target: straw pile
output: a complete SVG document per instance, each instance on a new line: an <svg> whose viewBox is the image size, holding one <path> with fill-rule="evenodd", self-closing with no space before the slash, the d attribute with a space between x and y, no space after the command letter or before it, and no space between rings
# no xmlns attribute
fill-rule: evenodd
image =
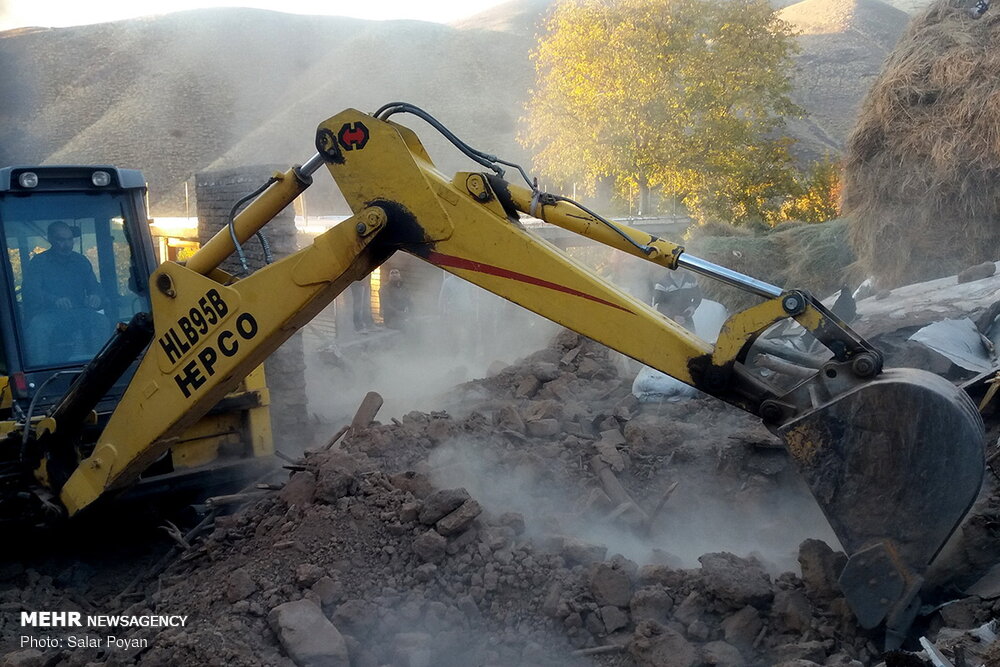
<svg viewBox="0 0 1000 667"><path fill-rule="evenodd" d="M850 219L850 241L858 257L859 268L876 278L879 286L888 288L956 273L970 265L997 258L1000 247L1000 81L1000 11L993 9L977 21L967 9L939 0L911 22L868 95L847 146L845 161L844 208Z"/></svg>

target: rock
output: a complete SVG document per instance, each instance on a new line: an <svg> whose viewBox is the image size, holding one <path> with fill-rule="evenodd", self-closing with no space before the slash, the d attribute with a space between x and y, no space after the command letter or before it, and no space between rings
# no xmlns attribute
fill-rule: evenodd
<svg viewBox="0 0 1000 667"><path fill-rule="evenodd" d="M649 586L637 589L630 600L629 606L632 617L637 623L643 620L652 620L664 626L670 618L670 612L673 606L673 600L667 591L662 586Z"/></svg>
<svg viewBox="0 0 1000 667"><path fill-rule="evenodd" d="M709 638L711 631L707 624L703 620L699 619L690 624L687 629L687 635L691 638L698 641L705 641Z"/></svg>
<svg viewBox="0 0 1000 667"><path fill-rule="evenodd" d="M448 514L460 507L464 502L470 499L469 493L463 488L437 490L426 497L418 517L419 521L426 525L432 525Z"/></svg>
<svg viewBox="0 0 1000 667"><path fill-rule="evenodd" d="M524 378L518 385L515 390L515 398L532 398L538 391L542 384L538 378L532 375L531 375Z"/></svg>
<svg viewBox="0 0 1000 667"><path fill-rule="evenodd" d="M613 448L626 445L626 440L621 431L617 428L601 431L598 444L603 444Z"/></svg>
<svg viewBox="0 0 1000 667"><path fill-rule="evenodd" d="M417 498L423 498L428 495L433 491L433 487L426 475L412 471L406 471L401 473L391 475L389 478L391 484L402 491L411 493Z"/></svg>
<svg viewBox="0 0 1000 667"><path fill-rule="evenodd" d="M981 624L977 621L976 614L979 608L982 604L982 599L972 596L949 603L941 607L938 611L946 627L961 629L971 629Z"/></svg>
<svg viewBox="0 0 1000 667"><path fill-rule="evenodd" d="M226 595L227 601L232 604L245 599L258 590L258 587L249 574L244 568L239 568L230 573L227 584Z"/></svg>
<svg viewBox="0 0 1000 667"><path fill-rule="evenodd" d="M482 511L480 504L475 500L471 498L463 503L456 509L438 521L435 525L437 532L444 536L451 536L461 533L466 530Z"/></svg>
<svg viewBox="0 0 1000 667"><path fill-rule="evenodd" d="M608 605L601 608L601 616L607 632L610 633L627 626L629 621L628 614L615 606Z"/></svg>
<svg viewBox="0 0 1000 667"><path fill-rule="evenodd" d="M452 436L454 425L450 418L434 418L427 426L424 431L426 435L433 443L438 444L448 439Z"/></svg>
<svg viewBox="0 0 1000 667"><path fill-rule="evenodd" d="M606 431L601 434L601 439L595 445L601 459L615 472L619 473L624 471L626 467L626 462L624 457L618 450L618 444L624 444L624 439L616 428L616 430ZM609 433L618 436L613 438L606 437Z"/></svg>
<svg viewBox="0 0 1000 667"><path fill-rule="evenodd" d="M774 597L770 578L756 560L739 558L729 552L703 554L698 560L702 565L702 580L706 590L717 598L733 607L740 607L744 605L764 605Z"/></svg>
<svg viewBox="0 0 1000 667"><path fill-rule="evenodd" d="M725 641L743 650L751 649L756 638L763 627L763 622L755 607L747 606L723 620L720 626L724 632Z"/></svg>
<svg viewBox="0 0 1000 667"><path fill-rule="evenodd" d="M480 535L475 527L471 527L466 529L461 533L449 541L446 551L450 555L454 555L458 554L474 543Z"/></svg>
<svg viewBox="0 0 1000 667"><path fill-rule="evenodd" d="M279 498L288 505L306 506L312 504L316 493L317 482L316 477L313 473L306 471L298 471L293 474L285 485L278 493Z"/></svg>
<svg viewBox="0 0 1000 667"><path fill-rule="evenodd" d="M600 617L595 611L591 613L587 613L584 617L584 628L592 635L598 637L604 636L607 632L605 626Z"/></svg>
<svg viewBox="0 0 1000 667"><path fill-rule="evenodd" d="M808 593L821 597L834 597L840 593L838 579L847 561L846 555L841 552L834 552L824 541L813 539L807 539L800 544L798 559L802 574L802 578Z"/></svg>
<svg viewBox="0 0 1000 667"><path fill-rule="evenodd" d="M549 382L559 377L561 373L556 363L538 362L531 365L530 369L533 375L542 383Z"/></svg>
<svg viewBox="0 0 1000 667"><path fill-rule="evenodd" d="M628 575L624 570L609 563L602 563L593 570L590 583L590 590L596 602L600 605L612 605L620 607L628 607L631 597L631 583Z"/></svg>
<svg viewBox="0 0 1000 667"><path fill-rule="evenodd" d="M640 567L638 571L637 578L640 584L658 584L670 589L678 588L682 583L684 579L684 574L676 567L665 564L648 564Z"/></svg>
<svg viewBox="0 0 1000 667"><path fill-rule="evenodd" d="M368 634L376 630L377 618L377 608L370 602L360 599L350 599L337 606L332 615L331 619L336 626L358 639L364 638Z"/></svg>
<svg viewBox="0 0 1000 667"><path fill-rule="evenodd" d="M579 364L577 372L577 376L584 378L592 378L598 375L602 372L603 368L598 362L586 356Z"/></svg>
<svg viewBox="0 0 1000 667"><path fill-rule="evenodd" d="M988 261L980 264L974 265L967 268L960 272L957 276L957 283L962 284L991 277L996 274L996 263Z"/></svg>
<svg viewBox="0 0 1000 667"><path fill-rule="evenodd" d="M283 648L290 658L300 667L350 667L350 661L345 640L338 630L323 614L322 610L313 602L306 600L300 600L280 605L271 610L267 617L268 623L277 636Z"/></svg>
<svg viewBox="0 0 1000 667"><path fill-rule="evenodd" d="M417 521L419 513L422 504L418 502L405 502L400 507L398 516L401 523L411 523Z"/></svg>
<svg viewBox="0 0 1000 667"><path fill-rule="evenodd" d="M497 414L498 425L504 428L520 433L525 433L526 426L520 414L515 406L511 404L506 404L500 408Z"/></svg>
<svg viewBox="0 0 1000 667"><path fill-rule="evenodd" d="M569 564L578 564L585 565L597 561L603 561L607 552L607 546L592 544L573 538L565 538L562 543L561 554Z"/></svg>
<svg viewBox="0 0 1000 667"><path fill-rule="evenodd" d="M545 419L552 419L559 420L563 419L564 413L564 409L562 403L556 400L536 400L529 403L524 412L524 418L526 422L530 422Z"/></svg>
<svg viewBox="0 0 1000 667"><path fill-rule="evenodd" d="M316 491L316 499L323 503L332 504L341 498L358 494L359 480L354 473L339 469L325 470L317 482Z"/></svg>
<svg viewBox="0 0 1000 667"><path fill-rule="evenodd" d="M703 596L696 591L692 591L681 603L674 613L674 618L684 625L688 625L699 619L705 612L706 608L706 602Z"/></svg>
<svg viewBox="0 0 1000 667"><path fill-rule="evenodd" d="M550 583L542 603L542 612L548 616L555 617L559 616L560 604L562 601L562 584L558 579Z"/></svg>
<svg viewBox="0 0 1000 667"><path fill-rule="evenodd" d="M614 567L625 572L631 581L635 581L638 573L638 565L633 561L620 554L614 554L608 561Z"/></svg>
<svg viewBox="0 0 1000 667"><path fill-rule="evenodd" d="M746 663L740 652L735 646L723 641L713 641L705 644L702 648L702 657L704 662L708 665L712 665L718 667L740 667Z"/></svg>
<svg viewBox="0 0 1000 667"><path fill-rule="evenodd" d="M803 593L797 590L781 590L776 593L774 599L772 607L773 613L778 619L784 628L794 633L801 634L812 627L812 607Z"/></svg>
<svg viewBox="0 0 1000 667"><path fill-rule="evenodd" d="M339 601L343 597L344 587L340 582L328 576L323 576L314 583L311 590L317 595L322 605L327 606Z"/></svg>
<svg viewBox="0 0 1000 667"><path fill-rule="evenodd" d="M308 588L315 584L318 580L326 575L326 570L322 567L318 565L310 563L302 563L296 567L296 581L300 586Z"/></svg>
<svg viewBox="0 0 1000 667"><path fill-rule="evenodd" d="M823 663L824 667L864 667L863 663L857 660L853 659L845 653L836 653L829 656Z"/></svg>
<svg viewBox="0 0 1000 667"><path fill-rule="evenodd" d="M443 559L446 553L447 544L447 540L437 532L431 529L414 539L412 546L413 551L422 561L436 563Z"/></svg>
<svg viewBox="0 0 1000 667"><path fill-rule="evenodd" d="M561 430L560 422L555 419L549 418L526 422L526 431L529 436L540 438L549 438L559 434Z"/></svg>
<svg viewBox="0 0 1000 667"><path fill-rule="evenodd" d="M45 663L42 652L36 649L29 649L14 651L4 655L0 667L42 667Z"/></svg>
<svg viewBox="0 0 1000 667"><path fill-rule="evenodd" d="M433 579L436 574L438 569L436 565L432 563L424 563L411 572L415 580L421 583L425 583Z"/></svg>
<svg viewBox="0 0 1000 667"><path fill-rule="evenodd" d="M681 634L674 630L651 621L640 622L626 648L639 667L693 667L698 662L698 651Z"/></svg>
<svg viewBox="0 0 1000 667"><path fill-rule="evenodd" d="M582 337L577 333L568 329L563 329L555 336L555 344L564 349L565 350L570 350L577 347L581 344Z"/></svg>
<svg viewBox="0 0 1000 667"><path fill-rule="evenodd" d="M822 642L818 641L809 641L790 644L786 644L772 649L771 653L775 663L778 663L797 660L803 660L821 663L826 660L827 653Z"/></svg>

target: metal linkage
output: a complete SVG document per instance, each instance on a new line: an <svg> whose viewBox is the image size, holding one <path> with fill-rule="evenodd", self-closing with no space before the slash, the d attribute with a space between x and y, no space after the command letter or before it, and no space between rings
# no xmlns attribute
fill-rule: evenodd
<svg viewBox="0 0 1000 667"><path fill-rule="evenodd" d="M717 280L724 283L750 292L765 298L774 298L782 295L783 290L776 286L691 255L684 253L678 259L678 266L688 269L694 272Z"/></svg>

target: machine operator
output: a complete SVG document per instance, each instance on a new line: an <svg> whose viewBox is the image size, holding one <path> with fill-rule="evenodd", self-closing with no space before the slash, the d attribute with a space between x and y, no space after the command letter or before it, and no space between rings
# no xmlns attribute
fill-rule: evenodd
<svg viewBox="0 0 1000 667"><path fill-rule="evenodd" d="M103 344L108 332L107 320L96 311L102 306L101 289L89 260L83 255L73 250L74 232L64 221L55 221L48 226L46 236L51 248L32 257L25 271L23 283L25 314L29 344L29 353L34 363L50 363L64 360L75 354L94 353Z"/></svg>

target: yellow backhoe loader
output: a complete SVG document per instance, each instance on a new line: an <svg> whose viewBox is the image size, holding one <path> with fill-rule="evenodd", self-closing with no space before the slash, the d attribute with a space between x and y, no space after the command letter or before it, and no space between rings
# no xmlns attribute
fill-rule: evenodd
<svg viewBox="0 0 1000 667"><path fill-rule="evenodd" d="M881 354L806 291L785 290L688 255L679 245L605 219L573 201L538 190L520 167L468 146L427 113L406 103L391 103L370 115L350 108L320 124L316 137L317 153L302 165L275 175L260 196L185 263L167 262L145 273L150 249L145 239L125 238L132 253L102 254L101 235L133 234L128 216L139 216L137 203L93 215L96 252L108 305L101 314L116 328L108 342L80 371L45 378L35 374L27 315L17 315L4 333L10 383L3 397L9 420L2 424L10 471L27 470L70 517L141 480L153 480L165 460L174 472L190 458L191 471L221 465L228 450L238 465L269 449L266 428L252 416L267 398L254 369L277 347L344 290L399 250L413 255L757 416L782 439L850 557L839 583L861 626L872 628L884 623L894 644L917 614L923 573L967 513L980 491L984 469L984 428L974 403L961 391L937 375L913 369L883 369ZM525 213L671 270L683 268L759 295L763 302L729 318L714 346L590 272L521 226ZM323 166L329 171L355 214L316 238L311 246L238 280L218 267L307 188ZM10 310L25 309L17 264L26 269L41 225L65 213L19 212L15 203L71 178L54 170L10 169L0 196L0 217L7 241L6 284ZM762 331L784 320L794 320L824 345L830 356L818 371L788 389L770 385L746 367L747 352ZM423 118L484 170L447 176L438 171L413 131L389 118L405 112ZM73 195L82 207L99 189L97 171L110 174L111 183L127 189L128 172L90 168L93 190ZM213 437L226 430L241 441L225 449ZM504 166L519 170L525 186L504 180Z"/></svg>
<svg viewBox="0 0 1000 667"><path fill-rule="evenodd" d="M88 455L118 405L153 330L148 279L157 267L145 205L146 184L140 172L106 166L35 166L0 168L0 241L4 248L0 284L0 510L0 524L34 524L49 519L53 509L64 514L50 484L38 484L31 472L37 468L44 479L48 456L66 456L65 466L75 467L78 457ZM267 393L262 370L256 368L234 385L226 397L175 434L168 450L163 450L144 468L139 484L131 485L128 496L146 501L169 498L181 504L241 486L270 467L267 457L273 453ZM39 446L38 436L55 431L66 446L47 454ZM127 420L137 429L145 417L132 413Z"/></svg>

